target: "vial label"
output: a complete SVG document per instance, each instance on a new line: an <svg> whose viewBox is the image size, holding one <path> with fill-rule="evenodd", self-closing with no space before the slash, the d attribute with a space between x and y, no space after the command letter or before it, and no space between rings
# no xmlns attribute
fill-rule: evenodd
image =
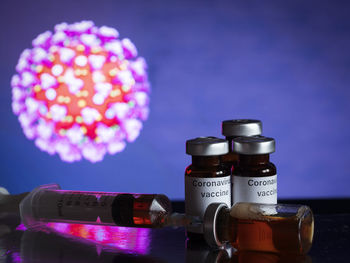
<svg viewBox="0 0 350 263"><path fill-rule="evenodd" d="M277 174L272 176L262 177L251 177L233 176L233 203L242 202L260 203L275 204L277 203Z"/></svg>
<svg viewBox="0 0 350 263"><path fill-rule="evenodd" d="M229 207L231 207L231 176L220 177L216 178L209 178L193 177L185 176L185 206L186 214L192 216L198 216L201 218L203 218L205 211L209 204L216 202L225 203ZM203 233L201 226L191 226L187 227L187 231L197 233Z"/></svg>

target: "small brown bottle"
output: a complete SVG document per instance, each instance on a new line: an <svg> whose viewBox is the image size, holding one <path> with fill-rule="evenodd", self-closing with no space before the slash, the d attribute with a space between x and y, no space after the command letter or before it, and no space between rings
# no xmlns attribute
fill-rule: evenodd
<svg viewBox="0 0 350 263"><path fill-rule="evenodd" d="M222 122L222 135L225 136L229 143L229 153L222 157L222 162L231 167L236 165L238 161L238 154L233 151L232 146L232 142L235 138L244 136L247 137L261 135L262 131L262 123L260 120L248 119L236 119L232 120L226 120Z"/></svg>
<svg viewBox="0 0 350 263"><path fill-rule="evenodd" d="M310 249L313 241L314 223L313 213L309 207L302 205L272 204L242 203L235 204L232 208L228 208L225 204L213 203L208 206L204 216L204 236L207 244L213 247L220 247L228 242L239 251L253 251L270 252L284 254L305 255Z"/></svg>
<svg viewBox="0 0 350 263"><path fill-rule="evenodd" d="M221 156L228 153L228 141L214 137L201 137L186 141L186 153L192 156L192 164L187 167L185 173L185 207L186 215L198 217L202 219L208 205L214 202L224 203L231 207L231 182L230 169L221 163ZM187 236L192 239L203 239L203 230L201 227L189 226L187 229Z"/></svg>
<svg viewBox="0 0 350 263"><path fill-rule="evenodd" d="M275 204L277 203L277 174L275 165L269 161L269 154L275 152L275 139L261 136L254 136L252 137L238 137L233 140L233 151L239 155L239 159L238 164L233 171L233 204L240 202Z"/></svg>

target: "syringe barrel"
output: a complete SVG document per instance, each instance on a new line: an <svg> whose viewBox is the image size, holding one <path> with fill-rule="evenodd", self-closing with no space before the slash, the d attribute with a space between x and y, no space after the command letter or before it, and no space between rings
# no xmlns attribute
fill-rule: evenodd
<svg viewBox="0 0 350 263"><path fill-rule="evenodd" d="M81 223L86 224L113 225L129 227L143 227L152 228L162 226L171 212L171 205L170 201L165 195L157 194L136 194L124 193L102 192L69 191L60 189L59 185L54 184L37 187L20 203L20 210L22 222L28 227L44 224L50 222Z"/></svg>

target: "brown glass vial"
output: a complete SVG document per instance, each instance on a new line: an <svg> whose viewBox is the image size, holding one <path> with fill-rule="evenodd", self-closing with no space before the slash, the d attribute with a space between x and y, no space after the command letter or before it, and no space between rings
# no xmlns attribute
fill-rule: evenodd
<svg viewBox="0 0 350 263"><path fill-rule="evenodd" d="M228 153L228 141L214 137L200 137L186 141L186 153L192 156L192 164L187 167L185 171L185 207L186 215L198 217L202 219L205 211L208 205L214 202L219 202L226 203L229 207L231 204L231 182L230 169L221 163L221 156ZM203 239L203 229L199 226L190 226L186 228L188 238L193 239Z"/></svg>
<svg viewBox="0 0 350 263"><path fill-rule="evenodd" d="M240 202L262 203L275 204L277 203L277 174L275 165L269 161L269 154L275 152L275 139L262 136L253 136L251 137L238 137L233 140L233 151L239 155L238 164L233 171L233 204Z"/></svg>
<svg viewBox="0 0 350 263"><path fill-rule="evenodd" d="M222 122L222 135L224 135L229 143L229 153L222 157L222 162L231 167L236 165L238 161L238 154L233 151L232 142L234 138L245 136L243 137L247 137L261 135L262 131L262 123L260 120L250 119L235 119L231 120L226 120Z"/></svg>
<svg viewBox="0 0 350 263"><path fill-rule="evenodd" d="M228 208L225 204L213 203L207 209L204 218L204 237L208 244L213 247L220 247L228 242L239 251L256 251L277 253L281 254L302 255L306 254L310 249L312 244L314 228L314 220L312 211L309 207L302 205L270 204L244 203L237 203L232 208Z"/></svg>

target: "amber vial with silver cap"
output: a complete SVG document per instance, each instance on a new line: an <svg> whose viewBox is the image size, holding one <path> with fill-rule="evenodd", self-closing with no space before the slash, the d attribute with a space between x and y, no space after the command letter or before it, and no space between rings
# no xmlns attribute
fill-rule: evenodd
<svg viewBox="0 0 350 263"><path fill-rule="evenodd" d="M223 156L222 161L226 164L232 166L236 165L238 160L238 154L233 151L232 144L233 139L239 137L243 136L247 137L261 135L262 131L262 123L260 120L250 119L234 119L232 120L226 120L222 122L222 135L225 136L229 143L229 153Z"/></svg>
<svg viewBox="0 0 350 263"><path fill-rule="evenodd" d="M254 251L269 252L285 254L294 254L305 255L310 249L313 241L314 223L313 213L309 207L302 205L272 204L242 203L235 204L232 208L228 208L225 204L219 203L213 203L208 206L204 216L204 236L207 243L213 247L220 247L227 243L229 243L239 251Z"/></svg>
<svg viewBox="0 0 350 263"><path fill-rule="evenodd" d="M231 204L231 182L230 169L221 163L221 156L228 153L228 141L214 137L200 137L186 141L186 153L192 156L192 164L187 167L185 173L185 207L186 215L198 217L202 219L205 211L208 205L214 202L219 202L227 204L229 207ZM203 239L203 229L199 226L189 226L186 228L187 232L187 236L192 239Z"/></svg>
<svg viewBox="0 0 350 263"><path fill-rule="evenodd" d="M239 159L238 164L233 171L233 204L240 202L262 203L275 204L277 203L277 174L275 165L269 161L269 154L275 152L275 140L272 138L261 136L254 136L252 137L238 137L233 140L233 151L239 155Z"/></svg>

